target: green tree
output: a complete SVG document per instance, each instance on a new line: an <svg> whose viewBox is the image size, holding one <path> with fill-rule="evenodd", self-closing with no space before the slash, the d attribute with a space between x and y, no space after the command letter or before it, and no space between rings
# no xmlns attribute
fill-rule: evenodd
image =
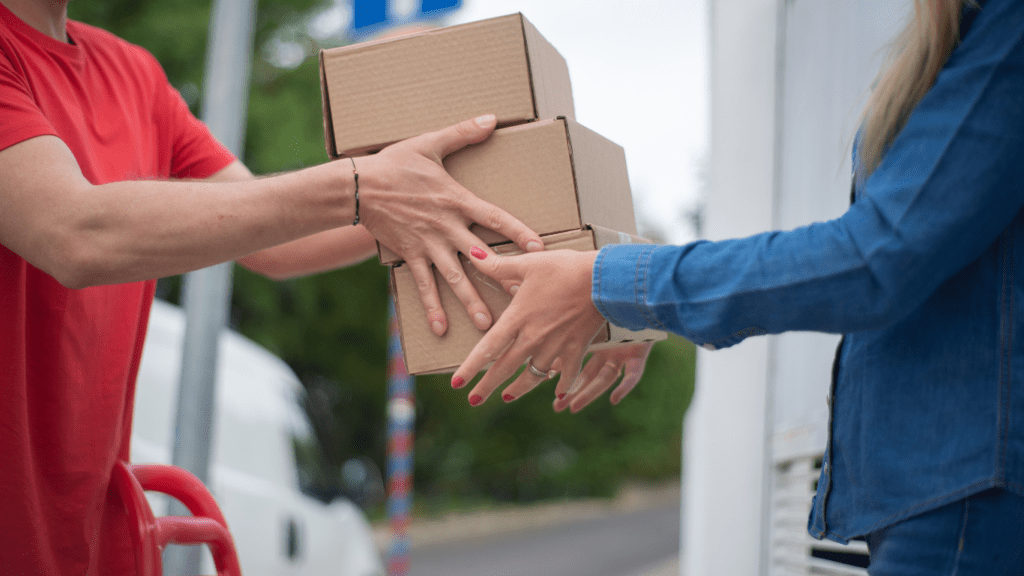
<svg viewBox="0 0 1024 576"><path fill-rule="evenodd" d="M656 345L643 380L619 406L612 408L604 397L579 414L553 414L551 383L509 405L493 400L478 408L470 408L463 393L453 390L444 376L418 378L415 460L416 488L421 497L444 506L468 500L527 501L546 497L610 495L622 479L629 477L656 479L677 476L680 464L681 420L693 389L693 346L677 338ZM384 469L388 292L387 270L373 260L349 269L277 283L235 267L231 326L280 356L297 372L306 389L305 405L323 448L311 474L332 483L345 459L365 454ZM329 7L314 0L260 0L258 8L244 160L257 175L295 169L325 161L317 50L348 41L342 36L316 41L306 31L310 17ZM104 28L153 52L195 113L200 111L210 0L109 0L105 2L73 2L69 6L70 17ZM178 300L179 278L161 281L160 293L170 301Z"/></svg>

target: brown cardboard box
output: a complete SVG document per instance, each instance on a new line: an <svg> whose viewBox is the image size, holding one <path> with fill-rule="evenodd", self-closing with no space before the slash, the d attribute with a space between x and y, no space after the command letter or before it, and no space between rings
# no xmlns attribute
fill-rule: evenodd
<svg viewBox="0 0 1024 576"><path fill-rule="evenodd" d="M582 228L587 223L632 234L637 232L624 151L620 146L571 120L560 118L538 121L497 130L488 140L453 153L444 160L444 167L454 179L481 198L504 209L542 236ZM473 229L489 246L509 241L495 232L478 226ZM385 246L378 246L382 264L393 264L400 261L399 256Z"/></svg>
<svg viewBox="0 0 1024 576"><path fill-rule="evenodd" d="M435 277L449 324L448 330L444 336L438 337L430 330L412 275L407 266L401 265L392 268L391 278L406 365L409 374L452 373L464 360L483 334L473 324L461 303L443 278L435 271ZM649 242L632 234L618 232L597 226L588 226L582 229L544 236L546 249L594 250L607 244ZM512 299L498 283L478 272L469 263L464 263L468 276L496 320L509 304ZM592 350L632 341L653 341L665 339L666 333L655 330L631 331L607 323L591 346ZM494 248L500 254L515 254L521 252L514 244L504 244Z"/></svg>
<svg viewBox="0 0 1024 576"><path fill-rule="evenodd" d="M388 144L485 114L495 114L501 126L560 116L574 117L574 113L568 69L563 58L520 13L501 17L322 51L320 57L327 151L331 157L362 154L378 150Z"/></svg>

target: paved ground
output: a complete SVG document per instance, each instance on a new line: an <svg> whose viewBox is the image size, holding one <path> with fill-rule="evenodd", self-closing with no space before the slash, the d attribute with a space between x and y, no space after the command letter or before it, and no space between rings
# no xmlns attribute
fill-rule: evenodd
<svg viewBox="0 0 1024 576"><path fill-rule="evenodd" d="M447 515L443 518L414 520L410 528L412 546L410 576L500 575L505 576L556 574L563 576L677 576L679 572L678 546L679 538L679 484L658 486L632 486L622 489L616 499L551 503ZM386 550L390 534L386 526L376 526L375 531L379 547Z"/></svg>

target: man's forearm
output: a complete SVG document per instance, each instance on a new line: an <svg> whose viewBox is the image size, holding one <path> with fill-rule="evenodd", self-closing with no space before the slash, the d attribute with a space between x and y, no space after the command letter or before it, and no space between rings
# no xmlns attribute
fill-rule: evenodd
<svg viewBox="0 0 1024 576"><path fill-rule="evenodd" d="M271 247L351 223L354 213L352 177L331 163L269 178L230 182L178 181L136 181L91 185L82 175L68 149L54 137L40 137L4 150L5 169L5 206L0 218L0 242L70 287L127 282L175 274L237 259ZM52 158L46 166L34 160L40 157Z"/></svg>
<svg viewBox="0 0 1024 576"><path fill-rule="evenodd" d="M317 273L356 264L376 254L376 244L372 236L361 226L343 226L269 248L239 259L238 263L253 271L277 280Z"/></svg>

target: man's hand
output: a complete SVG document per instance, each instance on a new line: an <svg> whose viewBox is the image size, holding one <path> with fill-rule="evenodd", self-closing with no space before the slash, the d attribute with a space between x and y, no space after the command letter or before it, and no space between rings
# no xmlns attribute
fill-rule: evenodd
<svg viewBox="0 0 1024 576"><path fill-rule="evenodd" d="M510 239L527 252L544 250L539 236L507 212L478 198L451 178L441 163L446 156L468 145L484 141L492 132L496 123L495 116L487 115L391 145L377 154L354 159L359 175L361 221L375 238L405 260L416 281L429 322L435 334L442 335L447 329L447 318L441 304L431 265L435 266L452 288L479 329L484 330L491 326L492 315L468 278L459 260L459 253L469 256L472 246L494 254L469 228L473 222L495 231Z"/></svg>

